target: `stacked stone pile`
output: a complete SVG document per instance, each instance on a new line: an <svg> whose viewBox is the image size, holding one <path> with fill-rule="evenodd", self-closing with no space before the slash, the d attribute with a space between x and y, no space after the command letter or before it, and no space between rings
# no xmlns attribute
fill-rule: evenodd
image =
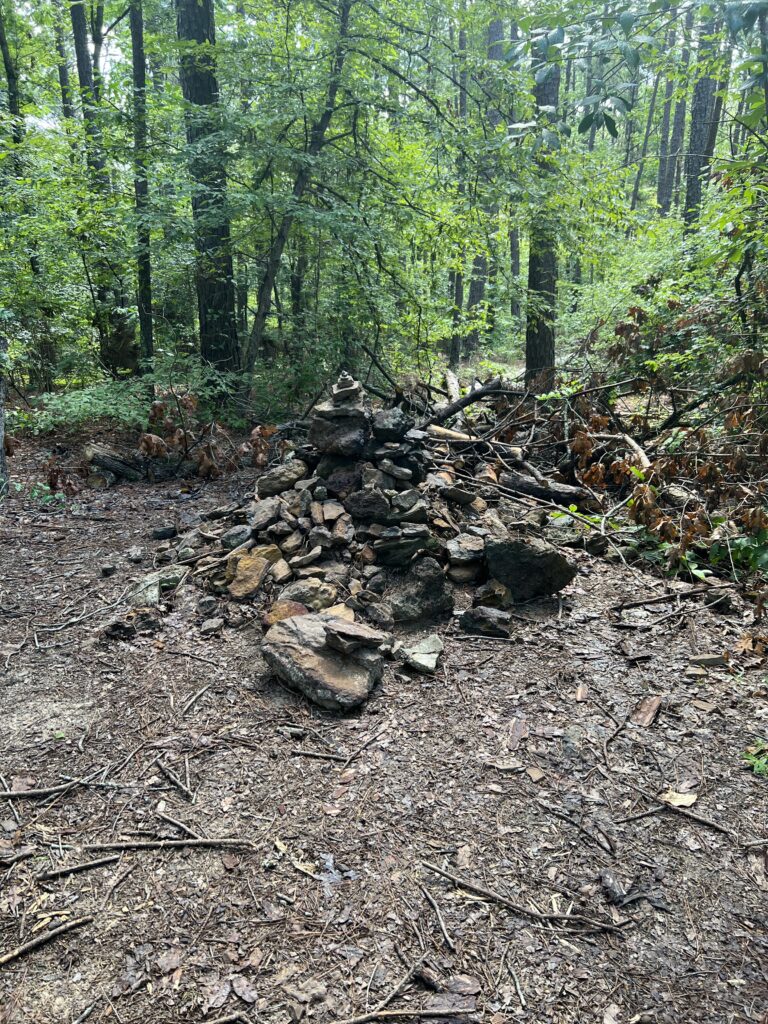
<svg viewBox="0 0 768 1024"><path fill-rule="evenodd" d="M515 602L550 594L564 587L576 574L573 565L545 540L509 530L490 503L479 472L475 483L458 482L449 454L433 453L432 439L400 408L373 410L361 383L342 373L328 400L312 409L306 444L297 444L285 460L264 472L257 481L255 500L249 507L221 511L222 518L162 544L161 561L187 566L216 595L259 606L267 632L262 649L273 670L326 706L347 707L363 699L380 675L381 649L391 643L385 633L399 623L425 623L453 612L455 587L473 586L473 608L459 619L465 629L490 635L505 635L510 617L507 609Z"/></svg>

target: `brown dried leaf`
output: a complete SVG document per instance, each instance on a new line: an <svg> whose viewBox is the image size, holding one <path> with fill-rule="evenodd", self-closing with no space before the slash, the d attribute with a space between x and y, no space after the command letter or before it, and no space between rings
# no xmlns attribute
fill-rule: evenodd
<svg viewBox="0 0 768 1024"><path fill-rule="evenodd" d="M659 800L671 806L685 808L692 806L697 801L697 794L691 792L683 793L672 790L668 790L660 794Z"/></svg>
<svg viewBox="0 0 768 1024"><path fill-rule="evenodd" d="M644 728L649 728L654 722L656 718L662 702L662 695L649 695L641 700L634 709L630 717L631 722Z"/></svg>
<svg viewBox="0 0 768 1024"><path fill-rule="evenodd" d="M232 988L236 995L245 1002L249 1004L255 1003L258 998L258 994L254 985L246 978L241 975L237 975L232 978Z"/></svg>

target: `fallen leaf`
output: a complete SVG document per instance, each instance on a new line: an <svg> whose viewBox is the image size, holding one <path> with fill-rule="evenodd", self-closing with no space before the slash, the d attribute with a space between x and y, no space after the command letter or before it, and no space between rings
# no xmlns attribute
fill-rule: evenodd
<svg viewBox="0 0 768 1024"><path fill-rule="evenodd" d="M632 712L630 719L632 723L648 729L652 725L656 718L662 702L662 695L649 695L642 699Z"/></svg>
<svg viewBox="0 0 768 1024"><path fill-rule="evenodd" d="M201 1009L203 1013L207 1013L211 1009L217 1009L224 1005L228 998L231 992L231 984L228 978L222 980L216 979L204 987L204 997Z"/></svg>
<svg viewBox="0 0 768 1024"><path fill-rule="evenodd" d="M583 702L587 700L588 696L588 688L587 684L579 684L575 692L574 696L575 702Z"/></svg>
<svg viewBox="0 0 768 1024"><path fill-rule="evenodd" d="M256 1002L258 998L258 994L254 985L247 979L241 975L237 975L232 978L232 988L236 995L245 1002L251 1004Z"/></svg>
<svg viewBox="0 0 768 1024"><path fill-rule="evenodd" d="M668 790L660 794L658 799L671 806L685 808L692 806L697 801L697 794L691 792L687 793L676 792L672 790Z"/></svg>
<svg viewBox="0 0 768 1024"><path fill-rule="evenodd" d="M486 763L490 766L495 768L503 772L518 772L523 770L524 766L520 760L512 757L499 757L489 759Z"/></svg>
<svg viewBox="0 0 768 1024"><path fill-rule="evenodd" d="M183 956L180 947L174 947L157 957L156 965L158 969L162 974L169 974L176 970L181 965Z"/></svg>
<svg viewBox="0 0 768 1024"><path fill-rule="evenodd" d="M539 768L534 766L529 766L531 767L526 768L526 773L533 782L536 783L540 781L545 777L545 773Z"/></svg>
<svg viewBox="0 0 768 1024"><path fill-rule="evenodd" d="M472 976L463 974L457 974L449 977L443 981L443 985L446 991L461 995L469 996L478 994L481 990L481 984L478 979Z"/></svg>
<svg viewBox="0 0 768 1024"><path fill-rule="evenodd" d="M605 1011L603 1018L603 1024L619 1024L619 1016L621 1012L621 1008L616 1004L610 1004Z"/></svg>
<svg viewBox="0 0 768 1024"><path fill-rule="evenodd" d="M472 862L472 847L468 844L464 844L458 848L457 853L456 863L459 868L466 868L470 866Z"/></svg>
<svg viewBox="0 0 768 1024"><path fill-rule="evenodd" d="M221 857L222 864L227 871L232 871L239 865L240 861L239 856L234 853L224 853Z"/></svg>
<svg viewBox="0 0 768 1024"><path fill-rule="evenodd" d="M689 664L693 666L705 667L720 667L728 665L728 658L727 654L702 654L689 657Z"/></svg>

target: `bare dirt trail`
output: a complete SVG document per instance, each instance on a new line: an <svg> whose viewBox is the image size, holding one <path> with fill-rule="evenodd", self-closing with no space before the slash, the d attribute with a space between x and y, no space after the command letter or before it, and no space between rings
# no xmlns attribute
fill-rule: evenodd
<svg viewBox="0 0 768 1024"><path fill-rule="evenodd" d="M0 956L64 924L93 919L0 966L0 1022L114 1021L126 1024L233 1019L324 1024L364 1013L389 999L384 1010L493 1022L755 1022L768 1020L767 847L745 845L768 837L768 782L746 770L740 752L768 731L766 672L755 654L742 651L726 666L692 670L691 655L737 651L746 631L742 610L718 616L694 600L650 606L617 614L616 604L663 592L661 581L580 553L578 575L561 599L519 608L511 642L464 636L444 624L445 651L436 677L407 676L390 668L365 709L346 718L324 713L271 680L258 653L261 626L246 614L215 637L200 637L199 590L181 587L156 630L122 641L101 636L129 583L153 564L149 528L176 518L182 522L253 487L244 475L180 492L179 484L129 485L75 499L62 511L10 498L2 512L0 619L0 781L15 790L55 787L74 779L89 781L48 797L0 799ZM104 850L103 846L191 838L238 838L245 846ZM663 699L651 725L637 724L639 703L653 694ZM684 795L688 815L653 800L664 789ZM90 869L46 879L40 875L106 857L117 858ZM15 466L32 475L42 456L28 449ZM126 561L132 544L146 552L142 565ZM425 866L426 862L466 882L464 887ZM401 992L391 990L423 960ZM108 579L100 574L105 562L118 566Z"/></svg>

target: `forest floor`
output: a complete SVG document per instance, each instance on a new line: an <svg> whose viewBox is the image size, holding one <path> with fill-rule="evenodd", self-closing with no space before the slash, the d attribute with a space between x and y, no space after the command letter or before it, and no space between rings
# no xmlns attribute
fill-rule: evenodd
<svg viewBox="0 0 768 1024"><path fill-rule="evenodd" d="M437 677L407 677L390 669L365 708L345 718L322 712L271 679L260 657L257 618L203 638L195 588L181 587L157 632L126 640L104 638L103 626L126 611L121 602L129 583L152 567L151 527L175 520L182 524L253 489L252 473L203 484L139 484L80 494L61 508L12 493L0 516L0 781L14 789L55 787L70 778L89 781L44 799L0 800L0 933L0 956L72 919L93 919L0 967L0 1022L115 1021L119 1024L227 1020L325 1024L364 1013L390 997L400 979L415 970L384 1011L492 1022L714 1022L768 1021L767 850L768 780L750 772L740 754L768 729L766 669L760 657L743 654L753 612L736 598L730 615L718 614L692 599L617 612L619 603L665 594L663 580L580 553L579 574L560 599L519 608L511 642L464 636L449 623L438 628L446 644ZM185 834L162 813L206 838L240 837L248 846L95 851L86 845L181 839ZM17 480L44 475L42 445L27 441L11 464ZM112 856L105 866L45 880L43 871ZM496 894L518 909L445 879L424 861ZM691 657L741 650L731 663L701 668ZM657 717L648 725L637 705L654 694L662 697ZM654 797L670 788L688 809L664 808ZM125 558L134 544L145 550L142 565ZM548 916L573 912L588 923ZM118 566L113 576L102 578L103 563ZM618 907L619 884L632 900Z"/></svg>

